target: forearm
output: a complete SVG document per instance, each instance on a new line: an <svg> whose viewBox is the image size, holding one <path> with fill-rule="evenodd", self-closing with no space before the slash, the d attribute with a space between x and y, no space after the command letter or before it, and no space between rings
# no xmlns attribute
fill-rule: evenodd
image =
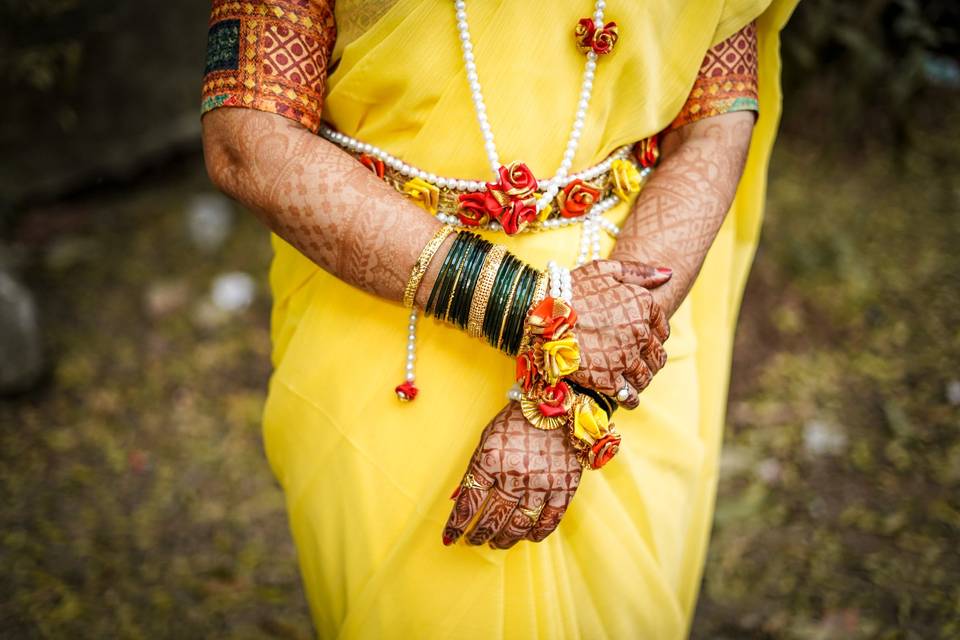
<svg viewBox="0 0 960 640"><path fill-rule="evenodd" d="M404 198L344 151L286 118L254 110L226 108L212 111L203 117L203 142L208 173L219 188L254 212L270 229L326 271L356 287L391 300L400 301L410 273L424 246L442 225L436 219ZM417 299L421 309L450 240L438 252L419 289Z"/></svg>
<svg viewBox="0 0 960 640"><path fill-rule="evenodd" d="M630 215L622 228L612 255L613 259L638 261L671 268L674 274L669 282L653 291L654 298L669 317L673 314L688 294L731 205L742 173L750 141L754 120L753 112L740 111L703 119L668 134L663 141L663 160L639 196Z"/></svg>

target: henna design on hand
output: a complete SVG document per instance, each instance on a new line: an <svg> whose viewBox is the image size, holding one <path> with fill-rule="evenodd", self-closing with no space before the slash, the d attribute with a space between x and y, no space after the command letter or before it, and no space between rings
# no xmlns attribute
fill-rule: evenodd
<svg viewBox="0 0 960 640"><path fill-rule="evenodd" d="M654 300L650 290L662 285L671 278L669 270L658 270L646 264L601 260L584 265L572 271L573 303L578 312L577 335L581 353L581 368L570 377L573 381L613 397L626 385L629 395L623 406L634 409L639 403L638 392L642 391L666 362L666 354L661 343L669 337L669 327L662 311Z"/></svg>
<svg viewBox="0 0 960 640"><path fill-rule="evenodd" d="M451 544L465 533L469 544L482 544L489 541L493 548L507 548L524 538L534 527L532 520L516 507L535 509L546 502L545 512L551 506L562 515L578 487L582 469L565 433L561 429L546 431L535 428L524 418L518 403L509 403L485 428L465 474L490 485L488 489L461 488L444 529L444 544ZM561 518L554 515L544 521L542 513L536 527L539 542L556 528Z"/></svg>

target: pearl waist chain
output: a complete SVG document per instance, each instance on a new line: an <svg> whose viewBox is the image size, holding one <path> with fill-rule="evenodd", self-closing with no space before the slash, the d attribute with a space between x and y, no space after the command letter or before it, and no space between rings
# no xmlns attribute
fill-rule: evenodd
<svg viewBox="0 0 960 640"><path fill-rule="evenodd" d="M534 197L540 198L554 194L549 204L541 208L537 219L524 227L521 231L540 231L584 223L584 235L590 235L602 228L615 237L619 231L618 227L601 215L639 190L652 171L652 166L644 166L643 156L638 161L633 145L625 145L616 149L604 160L584 170L561 179L557 177L539 181ZM489 186L483 181L443 177L408 164L384 150L323 125L319 134L352 155L379 177L444 223L463 228L481 228L496 231L504 230L499 222L492 220L479 220L464 213L463 195L486 192Z"/></svg>

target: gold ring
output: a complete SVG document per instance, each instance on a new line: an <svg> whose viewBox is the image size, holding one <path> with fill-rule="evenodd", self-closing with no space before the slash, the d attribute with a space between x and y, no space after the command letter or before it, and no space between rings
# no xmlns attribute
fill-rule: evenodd
<svg viewBox="0 0 960 640"><path fill-rule="evenodd" d="M518 507L519 511L531 519L532 522L536 523L539 519L541 513L544 507L543 503L536 508L532 509L522 507Z"/></svg>
<svg viewBox="0 0 960 640"><path fill-rule="evenodd" d="M481 483L476 479L472 473L467 473L464 477L461 486L467 489L477 489L486 490L490 489L493 485L485 485Z"/></svg>

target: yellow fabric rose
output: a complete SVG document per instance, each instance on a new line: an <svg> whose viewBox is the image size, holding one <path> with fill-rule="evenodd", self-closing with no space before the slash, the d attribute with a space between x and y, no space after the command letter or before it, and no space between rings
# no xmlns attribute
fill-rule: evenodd
<svg viewBox="0 0 960 640"><path fill-rule="evenodd" d="M615 192L621 199L626 200L631 195L640 190L641 182L641 175L633 163L625 159L616 159L611 165L611 174L613 182L613 188Z"/></svg>
<svg viewBox="0 0 960 640"><path fill-rule="evenodd" d="M609 424L606 412L589 398L584 398L578 403L574 415L574 436L592 445L598 440L609 433Z"/></svg>
<svg viewBox="0 0 960 640"><path fill-rule="evenodd" d="M439 202L439 189L435 186L418 177L410 180L405 183L402 188L403 192L416 204L430 213L436 214Z"/></svg>
<svg viewBox="0 0 960 640"><path fill-rule="evenodd" d="M561 377L572 374L580 368L580 357L579 346L575 337L570 336L559 340L555 340L544 343L542 347L544 366L544 374L551 385L556 383Z"/></svg>

